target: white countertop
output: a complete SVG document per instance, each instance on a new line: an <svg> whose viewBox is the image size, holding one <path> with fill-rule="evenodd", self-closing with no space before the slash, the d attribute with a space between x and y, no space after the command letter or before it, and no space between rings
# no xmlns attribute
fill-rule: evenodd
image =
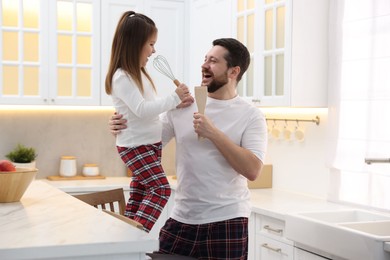
<svg viewBox="0 0 390 260"><path fill-rule="evenodd" d="M150 252L158 249L158 241L147 237L147 233L140 230L93 207L87 206L82 202L41 180L37 180L32 182L20 202L10 203L0 203L0 259L41 259L50 258L73 259L81 258L86 259L104 259L104 255L111 257L117 255L127 256L141 252Z"/></svg>
<svg viewBox="0 0 390 260"><path fill-rule="evenodd" d="M70 193L94 192L106 190L119 188L123 188L125 191L129 190L129 187L131 179L130 177L107 177L103 179L96 179L76 180L72 180L54 181L46 179L41 180L55 187L60 189L65 192Z"/></svg>
<svg viewBox="0 0 390 260"><path fill-rule="evenodd" d="M253 212L267 215L281 219L284 219L285 214L305 211L326 210L332 210L346 208L346 207L339 204L331 203L325 200L291 192L273 189L251 189L251 199ZM45 180L45 181L58 188L66 192L91 192L109 189L122 188L126 191L129 190L130 177L106 177L108 178L95 180L59 181L53 181ZM176 189L177 185L176 181L171 176L167 176L172 189Z"/></svg>

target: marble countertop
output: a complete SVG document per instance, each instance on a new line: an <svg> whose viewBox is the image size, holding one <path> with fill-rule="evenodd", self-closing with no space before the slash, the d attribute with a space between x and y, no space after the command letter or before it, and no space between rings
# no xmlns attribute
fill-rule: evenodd
<svg viewBox="0 0 390 260"><path fill-rule="evenodd" d="M125 191L129 190L129 186L131 179L130 177L107 177L103 179L74 180L68 180L54 181L46 179L42 179L42 181L47 183L68 193L79 193L94 192L106 190L119 188L123 188Z"/></svg>
<svg viewBox="0 0 390 260"><path fill-rule="evenodd" d="M10 203L0 203L0 259L41 259L50 258L73 259L79 258L88 259L96 259L105 255L112 256L120 254L127 255L138 252L149 252L158 249L158 240L148 238L148 234L93 207L86 207L85 203L41 180L37 180L32 182L20 202Z"/></svg>

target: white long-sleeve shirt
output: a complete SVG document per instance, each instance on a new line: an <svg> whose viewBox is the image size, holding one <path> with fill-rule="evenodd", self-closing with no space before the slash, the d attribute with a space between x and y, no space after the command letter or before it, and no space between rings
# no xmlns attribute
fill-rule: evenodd
<svg viewBox="0 0 390 260"><path fill-rule="evenodd" d="M123 147L133 147L141 145L157 143L161 140L162 127L159 118L160 113L176 108L177 105L181 103L179 96L174 92L170 95L163 98L158 98L149 80L142 73L142 79L144 87L144 93L142 94L139 90L134 80L121 69L118 69L115 73L112 80L112 98L115 109L118 113L123 115L123 118L127 120L127 128L121 131L116 138L116 145Z"/></svg>
<svg viewBox="0 0 390 260"><path fill-rule="evenodd" d="M250 217L250 194L246 178L234 170L213 143L208 139L199 140L193 126L193 113L197 111L196 103L189 107L178 110L173 110L163 114L162 120L163 124L163 134L162 138L163 144L167 143L170 139L175 138L176 142L176 169L178 185L175 194L175 202L171 217L180 222L190 224L203 224L240 217ZM238 96L229 100L219 100L207 98L205 113L212 121L216 127L229 137L234 143L250 151L262 161L264 161L267 143L267 128L265 118L261 111Z"/></svg>

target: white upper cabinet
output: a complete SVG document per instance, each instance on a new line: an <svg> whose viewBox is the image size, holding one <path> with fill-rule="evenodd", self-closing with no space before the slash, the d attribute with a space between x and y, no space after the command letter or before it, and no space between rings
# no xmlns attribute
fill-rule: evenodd
<svg viewBox="0 0 390 260"><path fill-rule="evenodd" d="M229 0L194 0L190 2L190 20L189 29L187 30L189 42L188 45L189 50L185 54L186 64L189 71L189 82L186 82L189 87L199 86L201 83L201 66L204 61L206 53L212 48L212 41L218 38L231 37L233 36L232 23L233 16L232 15L233 1Z"/></svg>
<svg viewBox="0 0 390 260"><path fill-rule="evenodd" d="M187 13L184 0L147 0L143 1L135 0L0 0L0 104L65 105L111 105L111 98L105 94L104 84L110 57L112 40L119 18L125 11L132 10L148 15L155 21L159 31L159 37L156 46L157 53L165 56L169 62L174 75L181 81L186 82L185 57L184 52L186 40L185 30ZM175 90L175 86L171 80L157 72L152 65L152 55L147 67L154 80L160 96L167 95Z"/></svg>
<svg viewBox="0 0 390 260"><path fill-rule="evenodd" d="M251 65L238 87L239 94L253 101L256 105L263 106L323 107L327 107L327 69L328 61L327 54L328 38L328 10L329 0L236 0L233 12L235 24L234 28L236 37L247 46L251 54Z"/></svg>
<svg viewBox="0 0 390 260"><path fill-rule="evenodd" d="M99 84L100 45L99 41L100 35L99 17L100 13L100 1L94 0L2 0L0 8L0 84L0 104L94 105L99 104L99 89L95 87Z"/></svg>
<svg viewBox="0 0 390 260"><path fill-rule="evenodd" d="M158 96L165 96L171 94L176 88L172 80L155 70L153 66L153 59L158 55L163 55L167 60L174 76L181 82L186 82L187 78L185 71L186 62L185 52L184 54L186 39L185 28L187 25L186 16L185 0L149 0L143 1L135 0L131 1L127 0L102 0L102 10L105 10L102 14L102 46L101 55L102 59L101 88L101 105L112 105L111 99L105 92L105 88L104 83L109 63L113 36L119 19L123 12L130 10L142 13L150 17L155 23L158 30L158 39L155 47L156 53L150 57L146 68L150 74L155 84Z"/></svg>

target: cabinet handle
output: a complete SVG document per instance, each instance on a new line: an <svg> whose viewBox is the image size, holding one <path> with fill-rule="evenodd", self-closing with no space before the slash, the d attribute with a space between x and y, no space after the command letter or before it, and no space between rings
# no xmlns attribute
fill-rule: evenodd
<svg viewBox="0 0 390 260"><path fill-rule="evenodd" d="M273 228L268 225L265 225L263 228L269 231L270 231L281 234L283 233L283 229L277 229Z"/></svg>
<svg viewBox="0 0 390 260"><path fill-rule="evenodd" d="M270 246L266 243L262 244L261 246L267 249L271 250L275 252L280 253L282 252L282 249L280 248L275 248Z"/></svg>

